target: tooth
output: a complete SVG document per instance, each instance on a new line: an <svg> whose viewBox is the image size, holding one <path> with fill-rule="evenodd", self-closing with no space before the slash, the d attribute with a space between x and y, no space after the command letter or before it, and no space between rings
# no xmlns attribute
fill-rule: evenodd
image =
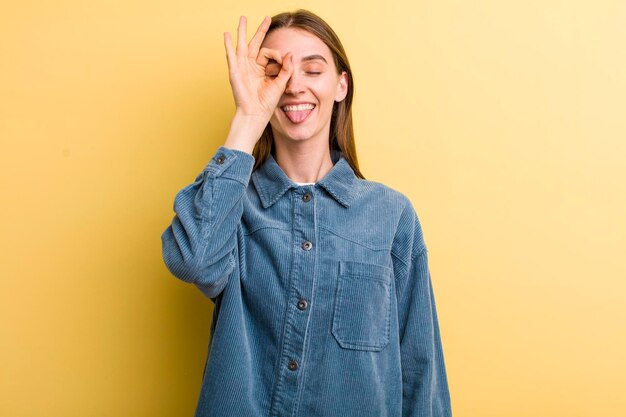
<svg viewBox="0 0 626 417"><path fill-rule="evenodd" d="M287 105L282 108L286 111L300 111L313 109L315 106L312 104L302 104L298 105Z"/></svg>

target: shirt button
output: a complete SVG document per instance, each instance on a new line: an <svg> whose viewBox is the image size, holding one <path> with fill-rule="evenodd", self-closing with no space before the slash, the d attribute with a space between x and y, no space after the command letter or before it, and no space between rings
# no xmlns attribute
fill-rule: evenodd
<svg viewBox="0 0 626 417"><path fill-rule="evenodd" d="M223 164L223 163L225 160L226 159L225 156L221 155L216 158L216 162L219 164Z"/></svg>
<svg viewBox="0 0 626 417"><path fill-rule="evenodd" d="M302 244L302 248L307 251L308 251L312 248L313 244L309 241L306 241Z"/></svg>
<svg viewBox="0 0 626 417"><path fill-rule="evenodd" d="M308 304L306 300L304 299L302 299L298 301L297 305L298 309L303 310L305 310L308 306Z"/></svg>
<svg viewBox="0 0 626 417"><path fill-rule="evenodd" d="M302 199L304 202L308 202L310 201L312 197L311 193L308 192L303 195Z"/></svg>
<svg viewBox="0 0 626 417"><path fill-rule="evenodd" d="M290 360L288 364L288 368L293 371L297 370L298 367L298 363L294 360Z"/></svg>

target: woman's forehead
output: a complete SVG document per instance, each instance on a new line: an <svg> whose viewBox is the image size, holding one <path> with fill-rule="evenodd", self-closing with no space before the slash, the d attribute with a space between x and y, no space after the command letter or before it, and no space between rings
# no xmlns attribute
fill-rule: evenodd
<svg viewBox="0 0 626 417"><path fill-rule="evenodd" d="M302 29L294 28L280 28L273 31L266 36L263 42L263 47L278 50L283 55L288 52L291 52L295 58L314 55L323 55L327 60L333 58L330 50L324 42L316 36Z"/></svg>

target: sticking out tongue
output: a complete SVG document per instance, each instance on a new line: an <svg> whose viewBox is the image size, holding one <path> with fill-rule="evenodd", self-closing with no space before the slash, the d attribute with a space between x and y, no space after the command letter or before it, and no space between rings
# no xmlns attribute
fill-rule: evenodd
<svg viewBox="0 0 626 417"><path fill-rule="evenodd" d="M314 109L306 109L308 110L290 111L286 111L285 113L286 115L292 123L300 123L306 119L313 110Z"/></svg>

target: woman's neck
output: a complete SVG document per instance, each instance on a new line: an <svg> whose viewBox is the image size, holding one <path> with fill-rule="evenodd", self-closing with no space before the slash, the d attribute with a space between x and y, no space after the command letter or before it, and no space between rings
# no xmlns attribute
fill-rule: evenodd
<svg viewBox="0 0 626 417"><path fill-rule="evenodd" d="M314 183L322 179L333 167L333 162L331 158L328 143L310 143L310 141L296 143L292 142L286 144L279 140L274 142L275 150L275 160L288 177L293 181L299 183Z"/></svg>

